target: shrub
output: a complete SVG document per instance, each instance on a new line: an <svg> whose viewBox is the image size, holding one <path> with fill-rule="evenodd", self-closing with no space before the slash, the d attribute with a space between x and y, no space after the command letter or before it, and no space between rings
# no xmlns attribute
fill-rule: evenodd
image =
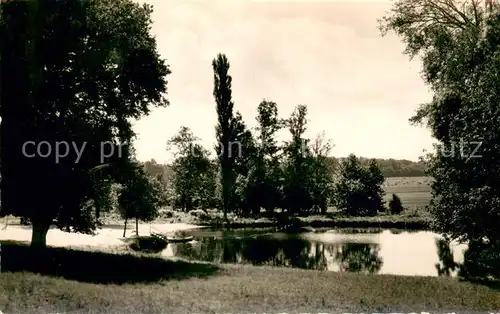
<svg viewBox="0 0 500 314"><path fill-rule="evenodd" d="M188 213L191 215L199 219L199 221L204 222L208 222L211 218L209 214L204 211L200 209L195 209L197 210L192 210Z"/></svg>
<svg viewBox="0 0 500 314"><path fill-rule="evenodd" d="M384 210L383 205L383 198L384 192L381 185L384 183L384 178L380 169L375 160L371 160L368 167L363 166L360 161L355 155L351 154L348 158L341 162L338 181L335 187L335 195L333 201L333 205L338 208L343 210L348 216L374 216L379 212Z"/></svg>
<svg viewBox="0 0 500 314"><path fill-rule="evenodd" d="M279 213L276 217L277 226L279 231L290 232L298 232L302 224L301 220L297 217L287 215L289 214Z"/></svg>
<svg viewBox="0 0 500 314"><path fill-rule="evenodd" d="M162 214L163 217L168 218L172 218L174 215L175 214L171 211L167 210L168 211L164 211Z"/></svg>
<svg viewBox="0 0 500 314"><path fill-rule="evenodd" d="M140 236L142 237L137 237L133 239L129 246L132 250L141 252L150 253L157 253L163 250L167 247L168 243L164 240L158 237L154 236Z"/></svg>
<svg viewBox="0 0 500 314"><path fill-rule="evenodd" d="M396 194L393 194L392 197L391 201L389 203L389 207L391 214L392 214L396 215L401 213L403 210L403 208L401 200Z"/></svg>

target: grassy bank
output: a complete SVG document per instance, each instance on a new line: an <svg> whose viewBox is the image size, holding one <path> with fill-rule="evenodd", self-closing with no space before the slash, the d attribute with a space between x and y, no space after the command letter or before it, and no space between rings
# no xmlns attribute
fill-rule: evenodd
<svg viewBox="0 0 500 314"><path fill-rule="evenodd" d="M197 313L301 312L339 312L397 310L405 312L418 311L455 311L487 310L500 308L500 292L492 288L447 278L413 277L322 272L286 268L256 267L245 265L222 265L166 260L153 255L145 255L120 252L111 253L51 248L40 252L12 242L3 244L2 273L0 277L0 309L6 313L74 312L83 313L119 312L124 313Z"/></svg>
<svg viewBox="0 0 500 314"><path fill-rule="evenodd" d="M381 214L373 217L347 217L343 216L338 213L331 211L324 215L314 215L303 217L296 217L298 222L301 227L325 228L344 228L367 229L386 229L423 230L431 230L432 218L423 210L410 212L406 214L396 215ZM200 210L192 211L188 213L176 211L167 208L160 211L160 217L151 223L157 224L166 223L183 223L216 228L221 228L225 226L222 213L218 211L211 210L206 213ZM229 226L232 228L275 228L279 225L276 219L262 217L258 218L242 217L230 213L228 214ZM123 219L115 215L108 215L105 220L105 225L123 225ZM19 224L19 218L10 217L9 221L10 226ZM133 230L134 224L130 223L128 227Z"/></svg>
<svg viewBox="0 0 500 314"><path fill-rule="evenodd" d="M386 229L427 230L431 230L431 219L426 217L409 217L393 215L382 215L373 217L329 217L321 216L297 217L301 227L326 228L366 228L375 229L379 228ZM274 220L262 218L255 219L238 217L234 219L230 219L229 226L232 228L264 228L277 227L278 223ZM219 218L207 221L197 221L197 225L219 228L223 226L223 220Z"/></svg>
<svg viewBox="0 0 500 314"><path fill-rule="evenodd" d="M294 224L300 227L327 228L386 229L427 230L432 229L432 219L429 214L425 209L417 209L398 215L391 215L383 213L372 217L351 217L342 215L342 213L332 208L324 215L319 215L301 216L294 217ZM177 221L215 228L220 228L224 226L224 221L222 213L215 211L210 211L204 212L200 210L196 210L188 213L183 213L171 211L167 211L168 215L172 217L171 222ZM232 228L271 228L280 226L277 217L271 218L261 217L257 218L243 217L228 213L229 226ZM274 216L279 215L275 212Z"/></svg>

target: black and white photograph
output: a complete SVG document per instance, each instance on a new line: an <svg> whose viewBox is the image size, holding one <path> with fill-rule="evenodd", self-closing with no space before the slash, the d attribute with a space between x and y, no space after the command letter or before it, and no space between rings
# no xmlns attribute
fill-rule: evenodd
<svg viewBox="0 0 500 314"><path fill-rule="evenodd" d="M0 0L0 314L132 313L183 314L399 313L404 314L500 314L500 4L493 0Z"/></svg>

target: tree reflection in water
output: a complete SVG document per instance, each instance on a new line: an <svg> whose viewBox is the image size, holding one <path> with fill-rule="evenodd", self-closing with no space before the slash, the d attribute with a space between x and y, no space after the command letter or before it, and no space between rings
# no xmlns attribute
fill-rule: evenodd
<svg viewBox="0 0 500 314"><path fill-rule="evenodd" d="M347 243L338 248L335 254L336 259L339 264L340 271L356 272L370 274L376 274L381 269L382 263L379 253L380 248L377 244L373 244Z"/></svg>
<svg viewBox="0 0 500 314"><path fill-rule="evenodd" d="M222 263L250 263L256 265L267 265L318 270L335 270L368 273L377 273L383 264L379 254L379 246L375 244L360 244L356 243L338 244L328 244L308 241L291 235L285 239L275 239L267 236L238 238L228 234L220 238L212 237L199 237L195 243L171 244L174 256L206 261Z"/></svg>
<svg viewBox="0 0 500 314"><path fill-rule="evenodd" d="M330 244L306 240L293 235L288 235L284 238L278 239L272 234L258 236L254 234L244 235L238 238L234 233L228 232L217 237L205 235L194 237L198 240L192 243L170 244L174 255L186 258L221 263L250 263L256 265L267 265L319 270L329 270L375 274L379 272L383 263L379 253L380 248L378 244L345 243L337 244ZM449 242L440 238L436 242L437 254L440 262L435 265L438 276L449 276L454 275L458 272L459 276L467 278L500 278L500 248L482 243L474 243L470 244L464 255L464 263L458 265L453 258L453 253Z"/></svg>
<svg viewBox="0 0 500 314"><path fill-rule="evenodd" d="M437 239L436 242L438 258L439 258L439 263L436 263L435 266L439 276L450 276L453 271L455 271L458 266L455 262L453 256L453 252L449 241L444 239Z"/></svg>
<svg viewBox="0 0 500 314"><path fill-rule="evenodd" d="M470 243L464 253L464 262L459 264L454 261L452 248L450 242L444 239L438 239L436 243L439 260L439 263L435 265L439 276L448 276L454 271L458 269L458 276L468 279L487 279L500 280L500 245L487 244L481 241L475 241Z"/></svg>

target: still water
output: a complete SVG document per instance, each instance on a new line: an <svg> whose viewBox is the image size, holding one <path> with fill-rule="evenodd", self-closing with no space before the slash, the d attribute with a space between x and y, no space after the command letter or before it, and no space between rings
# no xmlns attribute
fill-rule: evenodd
<svg viewBox="0 0 500 314"><path fill-rule="evenodd" d="M455 277L457 273L450 264L462 262L466 245L444 245L440 236L434 233L425 231L413 232L394 232L387 230L369 233L356 233L339 230L290 234L250 230L238 231L219 231L200 229L189 233L195 237L193 241L187 243L169 244L162 254L169 257L176 257L220 263L247 263L257 265L267 265L331 271L356 272L371 274L384 274L430 276L450 275Z"/></svg>

